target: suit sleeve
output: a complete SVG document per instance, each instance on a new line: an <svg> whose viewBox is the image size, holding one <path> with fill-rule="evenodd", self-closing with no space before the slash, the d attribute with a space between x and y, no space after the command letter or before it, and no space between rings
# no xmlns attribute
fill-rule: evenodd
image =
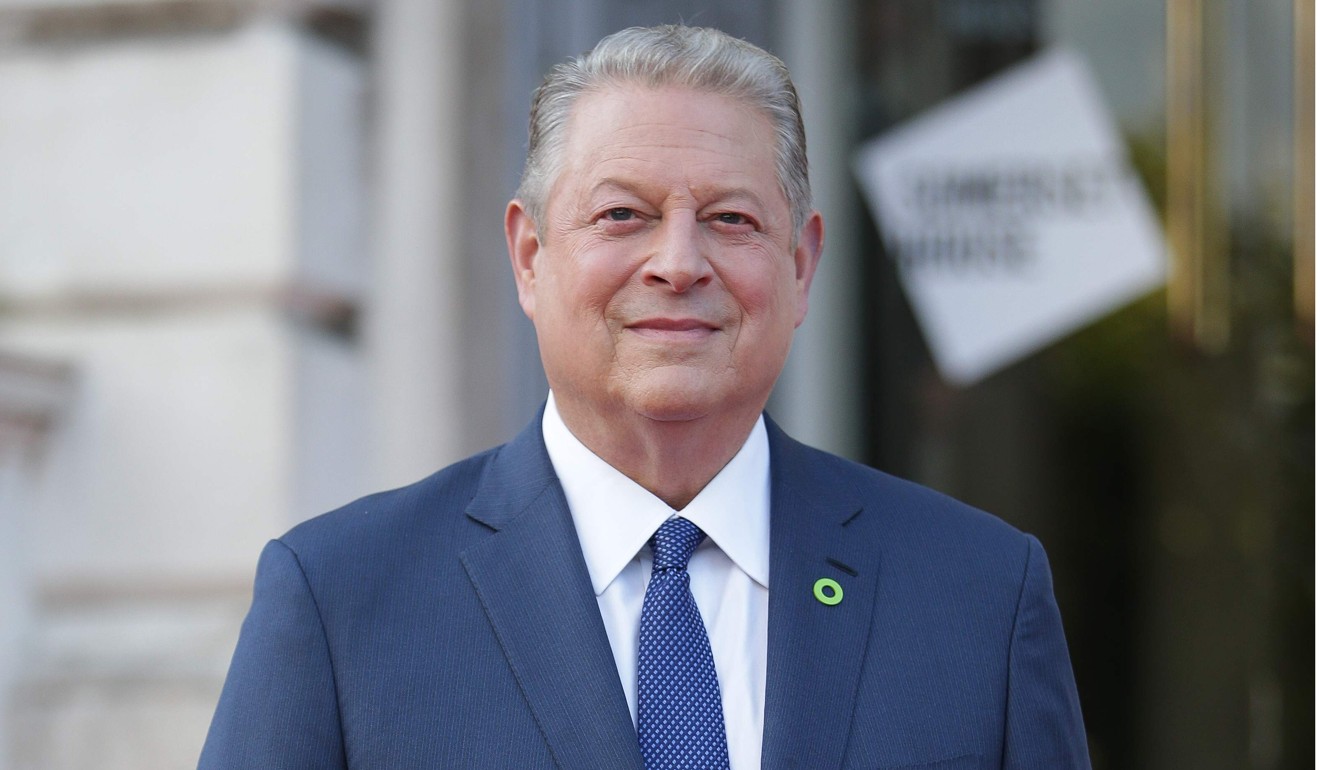
<svg viewBox="0 0 1320 770"><path fill-rule="evenodd" d="M1008 770L1031 770L1037 768L1064 770L1089 770L1090 765L1082 716L1058 607L1053 594L1051 573L1043 547L1034 537L1028 536L1029 548L1027 564L1015 620L1010 653L1003 769Z"/></svg>
<svg viewBox="0 0 1320 770"><path fill-rule="evenodd" d="M244 624L199 763L199 770L230 770L249 767L276 770L345 768L345 764L335 680L327 641L317 605L296 554L276 539L266 546L259 561L252 605Z"/></svg>

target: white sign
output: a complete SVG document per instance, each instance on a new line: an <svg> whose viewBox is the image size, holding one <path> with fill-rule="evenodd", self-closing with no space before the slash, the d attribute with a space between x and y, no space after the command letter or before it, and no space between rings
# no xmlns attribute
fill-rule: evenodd
<svg viewBox="0 0 1320 770"><path fill-rule="evenodd" d="M1144 190L1127 162L1124 144L1081 59L1057 50L1040 55L865 145L857 157L857 172L937 365L947 381L965 385L976 381L1163 284L1167 262L1162 233Z"/></svg>

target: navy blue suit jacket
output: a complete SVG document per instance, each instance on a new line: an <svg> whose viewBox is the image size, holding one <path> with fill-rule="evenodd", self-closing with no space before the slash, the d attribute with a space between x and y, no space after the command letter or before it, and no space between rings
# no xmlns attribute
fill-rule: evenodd
<svg viewBox="0 0 1320 770"><path fill-rule="evenodd" d="M266 547L259 562L254 596L199 765L203 768L382 768L643 768L635 733L568 507L544 447L538 420L510 443L451 466L414 485L368 497L300 525ZM1039 543L997 519L927 489L796 443L768 421L772 469L769 625L763 763L770 768L1072 769L1088 767L1082 720L1047 561ZM843 602L829 607L812 596L820 577L835 578L844 588Z"/></svg>

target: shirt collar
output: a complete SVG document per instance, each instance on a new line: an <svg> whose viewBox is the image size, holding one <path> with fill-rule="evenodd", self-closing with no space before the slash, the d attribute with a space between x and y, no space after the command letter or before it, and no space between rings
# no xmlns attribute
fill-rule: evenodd
<svg viewBox="0 0 1320 770"><path fill-rule="evenodd" d="M596 595L600 596L642 549L662 523L674 515L680 515L697 525L743 572L765 588L769 586L769 446L763 417L759 418L740 450L682 511L677 511L595 455L570 432L559 414L551 392L542 418L542 433L546 448L568 503Z"/></svg>

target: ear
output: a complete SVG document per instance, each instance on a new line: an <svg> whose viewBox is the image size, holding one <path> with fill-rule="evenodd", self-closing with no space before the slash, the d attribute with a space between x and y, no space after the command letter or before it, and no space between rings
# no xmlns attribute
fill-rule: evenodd
<svg viewBox="0 0 1320 770"><path fill-rule="evenodd" d="M517 289L519 303L526 315L534 321L536 268L540 245L535 223L520 200L515 199L510 201L506 209L504 224L507 245Z"/></svg>
<svg viewBox="0 0 1320 770"><path fill-rule="evenodd" d="M801 230L794 255L797 291L797 313L795 326L800 326L805 319L808 307L808 293L822 253L824 238L823 219L819 211L812 211Z"/></svg>

